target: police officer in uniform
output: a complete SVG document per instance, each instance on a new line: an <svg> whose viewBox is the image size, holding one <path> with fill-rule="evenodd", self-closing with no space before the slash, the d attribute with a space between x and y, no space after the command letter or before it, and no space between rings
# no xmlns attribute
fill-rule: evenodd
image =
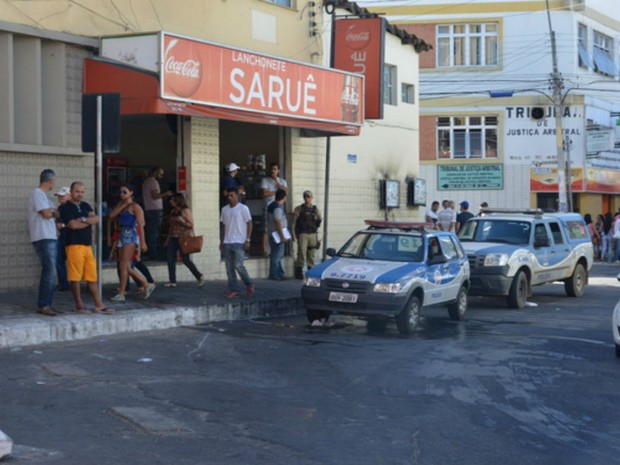
<svg viewBox="0 0 620 465"><path fill-rule="evenodd" d="M295 266L295 277L298 279L303 279L303 270L305 264L309 270L315 265L315 255L316 251L320 246L318 239L318 232L322 219L317 206L313 205L313 193L306 189L303 193L304 203L298 206L294 210L295 223L294 232L294 237L298 245L298 251Z"/></svg>

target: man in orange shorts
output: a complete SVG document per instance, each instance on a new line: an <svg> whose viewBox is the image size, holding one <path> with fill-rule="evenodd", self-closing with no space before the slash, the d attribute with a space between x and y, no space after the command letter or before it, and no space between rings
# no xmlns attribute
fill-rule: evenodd
<svg viewBox="0 0 620 465"><path fill-rule="evenodd" d="M70 284L76 307L76 311L81 314L90 314L91 310L86 308L81 298L80 285L81 281L87 281L88 290L95 304L95 312L109 314L113 313L112 309L107 308L102 301L98 289L97 267L92 248L92 226L99 222L99 218L88 203L83 201L85 194L85 187L83 183L77 181L72 183L70 190L70 199L59 207L60 216L66 228L67 278Z"/></svg>

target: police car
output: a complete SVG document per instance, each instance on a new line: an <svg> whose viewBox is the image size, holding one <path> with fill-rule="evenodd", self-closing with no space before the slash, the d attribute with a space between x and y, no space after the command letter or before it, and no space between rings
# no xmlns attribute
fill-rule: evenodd
<svg viewBox="0 0 620 465"><path fill-rule="evenodd" d="M469 285L469 262L455 234L425 229L430 225L419 223L388 222L367 220L368 228L357 233L337 252L333 249L328 249L327 254L333 257L309 270L304 279L302 294L309 322L328 318L333 313L357 316L368 320L369 325L384 325L388 318L394 317L400 334L410 334L416 327L420 317L421 308L436 305L448 305L449 318L462 321L467 310L467 293Z"/></svg>
<svg viewBox="0 0 620 465"><path fill-rule="evenodd" d="M508 307L523 308L532 292L532 287L558 281L563 282L567 296L578 297L583 295L593 261L593 249L591 239L583 218L576 213L544 213L540 210L516 211L512 210L486 211L484 216L470 219L459 231L459 239L468 256L471 270L471 295L483 295L506 296Z"/></svg>

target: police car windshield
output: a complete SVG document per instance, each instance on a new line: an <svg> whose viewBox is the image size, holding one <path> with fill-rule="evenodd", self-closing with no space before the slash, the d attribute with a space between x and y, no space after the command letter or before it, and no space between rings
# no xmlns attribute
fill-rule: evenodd
<svg viewBox="0 0 620 465"><path fill-rule="evenodd" d="M518 245L529 243L531 224L527 222L511 220L486 219L478 219L480 220L468 221L459 232L459 240L462 242L487 242L504 243Z"/></svg>
<svg viewBox="0 0 620 465"><path fill-rule="evenodd" d="M368 233L362 232L352 237L346 245L336 254L340 257L357 258L371 260L413 262L422 262L424 258L424 242L422 237L404 234L377 232Z"/></svg>

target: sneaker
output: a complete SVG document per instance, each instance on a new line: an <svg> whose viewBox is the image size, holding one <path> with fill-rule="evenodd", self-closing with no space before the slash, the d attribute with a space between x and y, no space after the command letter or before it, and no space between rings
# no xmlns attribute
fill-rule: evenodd
<svg viewBox="0 0 620 465"><path fill-rule="evenodd" d="M146 300L150 297L152 293L156 288L157 287L155 283L153 283L146 286L144 293L144 300Z"/></svg>
<svg viewBox="0 0 620 465"><path fill-rule="evenodd" d="M250 284L246 286L247 297L250 298L254 295L255 291L255 288L253 284Z"/></svg>
<svg viewBox="0 0 620 465"><path fill-rule="evenodd" d="M125 295L123 294L117 294L111 298L110 299L111 301L118 302L125 302L126 300Z"/></svg>
<svg viewBox="0 0 620 465"><path fill-rule="evenodd" d="M169 282L164 284L164 287L169 288L176 288L177 286L177 284L173 282Z"/></svg>
<svg viewBox="0 0 620 465"><path fill-rule="evenodd" d="M203 276L200 276L202 277L198 280L197 284L198 288L202 288L204 286L205 282L205 280Z"/></svg>
<svg viewBox="0 0 620 465"><path fill-rule="evenodd" d="M236 291L230 291L224 295L226 296L225 297L229 299L235 298L239 297L240 293Z"/></svg>

